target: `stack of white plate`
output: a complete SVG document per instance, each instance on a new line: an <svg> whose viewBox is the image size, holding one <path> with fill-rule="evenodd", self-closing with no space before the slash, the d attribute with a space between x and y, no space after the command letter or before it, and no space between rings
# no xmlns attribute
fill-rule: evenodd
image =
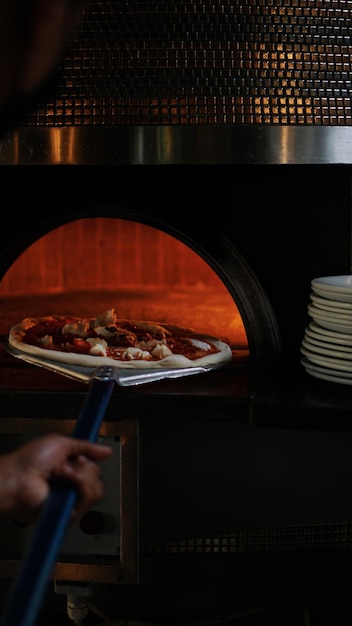
<svg viewBox="0 0 352 626"><path fill-rule="evenodd" d="M346 385L352 385L352 275L340 275L315 278L311 282L312 289L308 306L308 311L311 321L306 329L301 348L303 356L301 362L307 372L314 377Z"/></svg>

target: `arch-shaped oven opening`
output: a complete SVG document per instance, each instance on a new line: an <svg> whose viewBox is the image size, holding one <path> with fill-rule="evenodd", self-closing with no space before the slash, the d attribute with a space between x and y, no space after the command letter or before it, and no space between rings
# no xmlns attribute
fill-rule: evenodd
<svg viewBox="0 0 352 626"><path fill-rule="evenodd" d="M136 211L110 207L99 211L99 217L89 211L81 211L37 222L35 231L18 239L15 244L16 258L5 270L0 286L0 298L18 297L19 306L14 323L29 315L38 316L55 313L93 316L114 306L121 317L148 319L190 327L200 332L219 337L230 344L234 354L260 367L275 362L280 354L280 339L276 321L266 294L249 266L224 235L202 227L201 231L171 223L146 217Z"/></svg>

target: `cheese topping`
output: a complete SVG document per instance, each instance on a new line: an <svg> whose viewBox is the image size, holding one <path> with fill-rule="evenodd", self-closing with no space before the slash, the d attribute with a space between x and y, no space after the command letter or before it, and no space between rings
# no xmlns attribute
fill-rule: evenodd
<svg viewBox="0 0 352 626"><path fill-rule="evenodd" d="M91 346L91 348L89 351L90 354L98 356L102 356L106 357L107 355L107 349L108 345L106 341L104 339L94 338L88 338L87 341Z"/></svg>
<svg viewBox="0 0 352 626"><path fill-rule="evenodd" d="M172 354L171 350L165 345L161 343L158 343L151 352L152 356L159 359L162 359Z"/></svg>
<svg viewBox="0 0 352 626"><path fill-rule="evenodd" d="M123 358L127 360L141 359L146 360L151 360L151 354L147 351L141 350L140 348L128 347L123 354Z"/></svg>
<svg viewBox="0 0 352 626"><path fill-rule="evenodd" d="M39 339L39 343L43 345L45 347L53 346L53 339L51 335L46 335L40 338Z"/></svg>
<svg viewBox="0 0 352 626"><path fill-rule="evenodd" d="M81 319L74 323L68 323L63 326L62 330L62 334L69 334L82 337L87 337L90 326L89 320L85 319Z"/></svg>

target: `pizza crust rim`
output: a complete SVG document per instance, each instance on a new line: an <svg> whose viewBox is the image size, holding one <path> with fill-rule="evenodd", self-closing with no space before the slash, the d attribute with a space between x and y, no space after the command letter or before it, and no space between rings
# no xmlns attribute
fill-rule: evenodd
<svg viewBox="0 0 352 626"><path fill-rule="evenodd" d="M193 367L204 367L219 366L232 361L232 352L230 346L217 338L203 334L175 325L162 324L164 328L171 331L181 332L185 338L189 332L191 337L215 346L217 352L193 360L181 355L173 354L158 361L134 360L128 361L117 360L107 357L81 354L70 352L62 352L38 347L23 343L21 340L26 330L37 323L50 320L62 320L63 316L52 315L35 318L26 318L11 328L8 337L9 344L19 352L49 361L62 363L68 366L80 366L91 368L107 365L123 369L151 369L172 368L183 369ZM140 320L133 320L132 322L138 324Z"/></svg>

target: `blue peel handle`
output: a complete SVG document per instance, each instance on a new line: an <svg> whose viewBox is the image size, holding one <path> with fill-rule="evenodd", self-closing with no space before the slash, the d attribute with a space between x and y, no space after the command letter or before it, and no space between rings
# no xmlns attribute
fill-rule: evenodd
<svg viewBox="0 0 352 626"><path fill-rule="evenodd" d="M32 626L36 621L52 570L66 532L77 496L75 488L69 483L52 484L46 503L43 508L27 551L11 591L0 622L0 626ZM100 427L102 421L115 385L114 377L106 375L106 368L98 368L93 376L88 393L80 413L72 436L94 442L98 436ZM103 375L98 371L104 369Z"/></svg>

